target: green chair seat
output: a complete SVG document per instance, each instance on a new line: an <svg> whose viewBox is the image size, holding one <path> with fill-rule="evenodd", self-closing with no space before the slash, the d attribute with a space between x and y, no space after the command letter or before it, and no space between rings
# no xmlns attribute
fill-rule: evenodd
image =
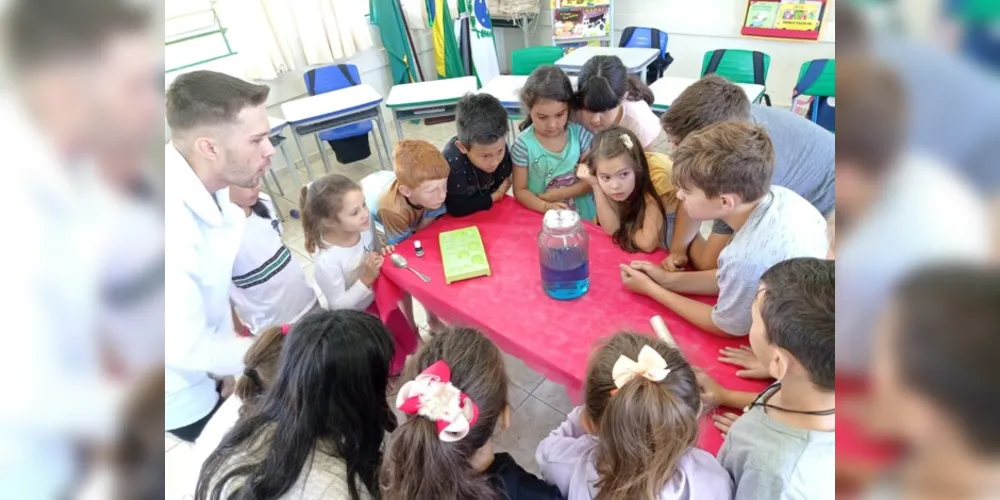
<svg viewBox="0 0 1000 500"><path fill-rule="evenodd" d="M530 75L537 67L548 65L552 65L564 55L563 48L554 46L535 46L512 51L511 55L512 59L512 75Z"/></svg>

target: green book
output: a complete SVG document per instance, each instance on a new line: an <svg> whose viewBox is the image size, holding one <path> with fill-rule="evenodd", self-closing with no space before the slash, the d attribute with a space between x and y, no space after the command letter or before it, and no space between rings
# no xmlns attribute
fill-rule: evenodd
<svg viewBox="0 0 1000 500"><path fill-rule="evenodd" d="M457 281L483 276L491 276L491 270L486 255L481 236L477 227L473 226L462 229L444 232L439 235L439 241L442 257L445 279L447 284Z"/></svg>

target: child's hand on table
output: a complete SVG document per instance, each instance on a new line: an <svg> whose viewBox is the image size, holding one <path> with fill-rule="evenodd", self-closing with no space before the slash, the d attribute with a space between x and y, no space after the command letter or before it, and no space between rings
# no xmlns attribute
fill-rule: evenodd
<svg viewBox="0 0 1000 500"><path fill-rule="evenodd" d="M668 272L681 272L685 270L689 262L688 256L686 254L678 253L672 253L662 261L661 267Z"/></svg>
<svg viewBox="0 0 1000 500"><path fill-rule="evenodd" d="M555 210L568 210L569 208L567 204L562 202L547 202L544 206L544 211Z"/></svg>
<svg viewBox="0 0 1000 500"><path fill-rule="evenodd" d="M650 276L630 266L622 264L620 267L622 283L631 291L644 295L650 295L659 287Z"/></svg>
<svg viewBox="0 0 1000 500"><path fill-rule="evenodd" d="M590 171L590 167L586 164L582 163L578 165L576 174L578 179L594 187L598 186L598 182L597 178L592 175Z"/></svg>
<svg viewBox="0 0 1000 500"><path fill-rule="evenodd" d="M647 261L633 261L628 265L633 269L639 271L645 274L662 288L670 289L670 274L661 267Z"/></svg>
<svg viewBox="0 0 1000 500"><path fill-rule="evenodd" d="M384 261L383 256L377 253L372 252L367 255L365 259L364 266L360 280L368 287L371 288L371 287L380 274L380 270Z"/></svg>
<svg viewBox="0 0 1000 500"><path fill-rule="evenodd" d="M707 406L712 406L725 405L728 398L728 390L724 388L710 376L700 368L693 368L699 388L702 401Z"/></svg>
<svg viewBox="0 0 1000 500"><path fill-rule="evenodd" d="M385 245L381 251L381 256L385 257L390 255L395 252L396 246L394 245Z"/></svg>
<svg viewBox="0 0 1000 500"><path fill-rule="evenodd" d="M512 184L511 178L509 177L493 192L492 197L493 203L497 203L501 201L507 192L510 188Z"/></svg>
<svg viewBox="0 0 1000 500"><path fill-rule="evenodd" d="M757 358L749 346L742 346L738 348L726 347L718 352L722 355L717 359L721 362L745 368L742 370L737 370L736 375L742 378L753 379L769 379L771 377L767 369Z"/></svg>

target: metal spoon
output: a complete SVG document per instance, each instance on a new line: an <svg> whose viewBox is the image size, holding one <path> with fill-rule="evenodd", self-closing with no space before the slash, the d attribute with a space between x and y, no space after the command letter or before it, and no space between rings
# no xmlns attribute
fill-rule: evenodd
<svg viewBox="0 0 1000 500"><path fill-rule="evenodd" d="M398 254L392 254L390 257L391 262L398 268L408 269L416 275L423 281L426 283L430 283L430 278L412 268L408 267L407 261L404 257Z"/></svg>

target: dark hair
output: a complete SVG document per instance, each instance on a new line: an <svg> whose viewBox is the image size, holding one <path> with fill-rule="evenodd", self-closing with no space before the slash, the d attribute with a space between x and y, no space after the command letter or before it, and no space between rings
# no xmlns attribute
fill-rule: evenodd
<svg viewBox="0 0 1000 500"><path fill-rule="evenodd" d="M15 0L4 15L3 24L3 44L11 69L21 71L56 62L75 60L91 57L98 52L107 41L115 36L141 32L149 27L151 12L129 1L117 0L89 0L85 2L57 0Z"/></svg>
<svg viewBox="0 0 1000 500"><path fill-rule="evenodd" d="M490 145L505 137L509 131L508 118L507 112L497 98L491 95L483 93L471 93L465 95L456 105L456 124L458 140L466 147L471 147L475 144Z"/></svg>
<svg viewBox="0 0 1000 500"><path fill-rule="evenodd" d="M532 125L530 111L539 101L548 100L567 103L572 109L575 99L572 83L568 76L559 68L555 66L540 66L531 73L520 91L519 96L526 118L519 126L520 132L525 130Z"/></svg>
<svg viewBox="0 0 1000 500"><path fill-rule="evenodd" d="M233 122L244 108L264 105L269 93L269 87L265 85L257 85L219 72L200 70L179 75L171 84L166 95L166 117L168 125L172 131L182 131L201 126L209 126Z"/></svg>
<svg viewBox="0 0 1000 500"><path fill-rule="evenodd" d="M675 185L683 189L700 188L709 199L728 193L737 194L745 203L762 199L770 189L774 163L774 150L767 131L761 126L743 122L721 122L689 135L675 150L672 177Z"/></svg>
<svg viewBox="0 0 1000 500"><path fill-rule="evenodd" d="M838 163L846 161L872 175L879 176L891 168L904 145L906 130L905 90L901 81L894 71L877 62L862 57L858 58L847 58L838 64L836 79L838 98L838 131L836 149L836 159Z"/></svg>
<svg viewBox="0 0 1000 500"><path fill-rule="evenodd" d="M812 383L824 391L834 391L835 346L835 261L814 258L793 258L774 265L763 274L760 281L763 287L760 300L760 314L769 342L789 352L806 370Z"/></svg>
<svg viewBox="0 0 1000 500"><path fill-rule="evenodd" d="M577 104L583 109L594 112L602 112L617 108L625 98L632 101L644 101L652 107L655 99L653 94L649 87L634 76L629 74L627 69L617 56L601 55L592 57L584 64L578 76Z"/></svg>
<svg viewBox="0 0 1000 500"><path fill-rule="evenodd" d="M602 160L627 157L635 176L635 189L623 203L623 207L620 213L620 226L613 236L613 241L625 251L634 253L640 251L634 240L634 236L642 227L647 207L647 200L652 199L660 212L664 212L664 208L650 178L648 162L640 140L631 130L620 126L613 126L598 133L594 138L590 152L588 164L592 175L596 175L597 163ZM623 137L628 136L631 147L627 147Z"/></svg>
<svg viewBox="0 0 1000 500"><path fill-rule="evenodd" d="M360 191L361 187L351 179L341 174L328 174L307 184L300 189L300 202L301 222L305 239L304 248L312 254L326 246L322 241L323 227L323 220L331 218L335 220L343 207L343 199L346 194L355 190Z"/></svg>
<svg viewBox="0 0 1000 500"><path fill-rule="evenodd" d="M597 426L599 442L595 457L598 478L596 500L659 498L663 488L676 471L681 457L697 442L699 413L701 408L700 394L693 369L679 350L656 338L631 332L621 332L598 345L589 362L585 384L584 405L588 418ZM616 387L612 372L615 362L623 355L635 361L644 345L651 347L665 360L670 371L664 380L655 382L640 376L634 377L620 388Z"/></svg>
<svg viewBox="0 0 1000 500"><path fill-rule="evenodd" d="M903 383L926 396L955 421L955 427L963 433L969 446L980 453L994 456L1000 452L1000 428L996 424L996 395L1000 387L1000 367L995 356L1000 350L1000 337L997 333L1000 320L1000 270L969 264L947 264L922 269L907 278L897 289L899 327L892 345L897 354L899 371Z"/></svg>
<svg viewBox="0 0 1000 500"><path fill-rule="evenodd" d="M164 469L165 461L161 436L164 426L164 400L162 396L165 384L164 366L160 365L143 375L129 396L125 407L122 430L114 449L113 459L116 475L115 494L113 498L120 500L147 500L162 499L165 485Z"/></svg>
<svg viewBox="0 0 1000 500"><path fill-rule="evenodd" d="M711 125L725 121L747 121L750 117L750 101L743 89L722 77L715 74L705 76L688 87L677 97L660 119L661 125L665 132L678 142L682 141L689 135Z"/></svg>
<svg viewBox="0 0 1000 500"><path fill-rule="evenodd" d="M479 407L478 419L464 438L454 442L444 442L439 439L435 422L420 416L410 416L393 432L386 449L380 476L381 497L386 500L495 499L499 497L486 478L471 466L470 458L490 440L507 405L507 376L503 358L498 348L479 331L467 328L452 328L444 332L438 333L418 350L406 366L405 381L413 380L419 373L438 361L444 360L450 368L452 384L470 398Z"/></svg>
<svg viewBox="0 0 1000 500"><path fill-rule="evenodd" d="M256 404L258 399L272 383L277 373L278 363L286 335L282 333L282 326L273 326L259 333L253 343L244 356L244 375L237 380L234 394L241 400L243 404L240 409L240 415L246 413L249 408Z"/></svg>
<svg viewBox="0 0 1000 500"><path fill-rule="evenodd" d="M270 211L267 207L263 200L258 199L250 208L253 213L260 217L264 219L271 219ZM277 204L277 200L271 200L276 204Z"/></svg>
<svg viewBox="0 0 1000 500"><path fill-rule="evenodd" d="M219 500L226 491L231 499L276 498L287 492L297 481L315 449L344 460L351 500L359 500L361 493L358 486L377 492L376 475L384 434L395 429L396 420L386 401L390 364L394 348L389 333L376 317L354 310L321 311L307 315L292 328L282 350L277 377L255 409L241 418L204 463L196 490L196 500Z"/></svg>

